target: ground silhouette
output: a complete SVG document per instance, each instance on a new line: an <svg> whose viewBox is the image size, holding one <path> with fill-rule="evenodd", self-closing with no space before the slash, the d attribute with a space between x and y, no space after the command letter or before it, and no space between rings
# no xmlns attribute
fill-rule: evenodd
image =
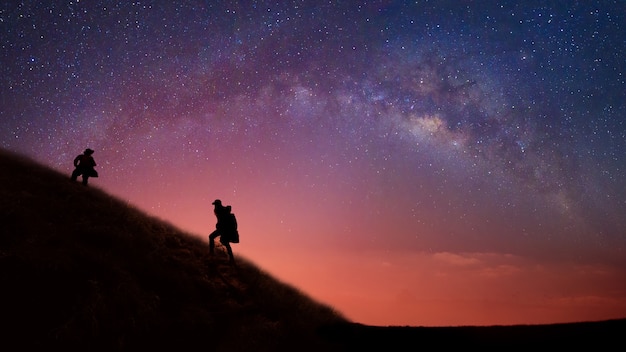
<svg viewBox="0 0 626 352"><path fill-rule="evenodd" d="M391 350L473 349L584 348L624 347L623 334L626 330L626 320L530 326L459 327L376 327L350 322L327 306L314 301L292 287L273 278L242 257L237 257L237 267L231 266L222 247L218 246L215 257L208 256L209 243L162 220L150 216L95 187L84 187L70 181L70 175L57 172L24 157L0 150L0 346L3 350L128 351L142 350L159 351L200 349L214 351L343 351L378 349Z"/></svg>

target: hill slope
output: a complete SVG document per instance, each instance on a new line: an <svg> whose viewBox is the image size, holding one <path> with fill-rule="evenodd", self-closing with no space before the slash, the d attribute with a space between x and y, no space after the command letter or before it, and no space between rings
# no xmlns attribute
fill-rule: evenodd
<svg viewBox="0 0 626 352"><path fill-rule="evenodd" d="M215 351L344 351L382 349L473 349L513 350L554 347L563 348L621 349L625 346L626 320L586 323L527 326L461 327L374 327L348 322L328 307L318 304L296 290L277 281L240 256L237 267L230 266L225 256L208 257L208 244L162 221L149 216L94 187L86 187L70 181L69 177L18 156L0 150L0 349L24 351L50 349L103 351L142 350L156 351L201 349Z"/></svg>
<svg viewBox="0 0 626 352"><path fill-rule="evenodd" d="M317 327L342 320L330 308L317 304L295 290L277 281L239 256L237 268L230 266L219 250L215 257L208 257L208 245L164 222L151 217L95 188L71 182L69 177L3 151L0 155L0 320L0 346L8 344L25 349L58 347L79 349L122 350L146 349L159 350L206 347L211 350L271 350L291 348L308 349L329 348L318 338Z"/></svg>

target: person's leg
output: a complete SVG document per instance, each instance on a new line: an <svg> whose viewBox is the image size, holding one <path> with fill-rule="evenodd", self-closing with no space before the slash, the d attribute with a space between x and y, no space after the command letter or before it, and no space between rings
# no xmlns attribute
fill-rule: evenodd
<svg viewBox="0 0 626 352"><path fill-rule="evenodd" d="M218 230L214 230L209 236L209 251L212 255L213 254L215 245L215 238L219 236L219 232Z"/></svg>
<svg viewBox="0 0 626 352"><path fill-rule="evenodd" d="M82 178L82 184L86 186L88 183L88 179L89 177L87 173L83 173Z"/></svg>
<svg viewBox="0 0 626 352"><path fill-rule="evenodd" d="M232 263L234 263L234 259L233 252L231 246L229 242L225 241L226 242L222 242L222 243L227 250L227 252L229 256L229 261Z"/></svg>
<svg viewBox="0 0 626 352"><path fill-rule="evenodd" d="M76 181L78 176L81 174L79 170L77 169L76 169L72 172L71 179L72 181Z"/></svg>

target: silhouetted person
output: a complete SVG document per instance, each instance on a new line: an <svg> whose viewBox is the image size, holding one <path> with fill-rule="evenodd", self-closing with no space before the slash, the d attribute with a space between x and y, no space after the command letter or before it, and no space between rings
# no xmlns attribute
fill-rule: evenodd
<svg viewBox="0 0 626 352"><path fill-rule="evenodd" d="M82 184L87 186L89 177L98 177L97 171L94 168L96 165L95 161L92 155L94 151L88 148L81 154L77 156L74 160L74 164L75 168L71 176L72 181L76 181L78 176L82 176Z"/></svg>
<svg viewBox="0 0 626 352"><path fill-rule="evenodd" d="M209 236L209 244L210 254L214 254L215 240L216 237L220 237L220 242L226 247L229 257L229 262L234 263L234 257L230 243L233 242L238 243L237 223L234 214L231 213L231 206L223 206L221 200L217 199L212 203L214 206L214 213L217 219L216 228Z"/></svg>

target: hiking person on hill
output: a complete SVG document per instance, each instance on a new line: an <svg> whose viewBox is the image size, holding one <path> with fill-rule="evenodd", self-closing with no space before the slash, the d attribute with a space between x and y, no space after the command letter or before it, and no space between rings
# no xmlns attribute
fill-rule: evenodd
<svg viewBox="0 0 626 352"><path fill-rule="evenodd" d="M95 161L91 155L95 152L88 148L82 153L75 158L73 163L75 168L71 176L71 181L76 181L78 176L82 175L82 184L87 186L89 177L98 177L98 173L94 168L96 165Z"/></svg>
<svg viewBox="0 0 626 352"><path fill-rule="evenodd" d="M214 242L216 237L220 237L220 243L226 247L229 257L229 262L234 263L234 258L230 242L237 243L239 242L237 228L237 224L235 216L231 211L232 207L230 206L223 206L221 200L217 199L212 203L214 206L214 213L217 219L216 228L209 236L209 246L211 256L214 252L215 243Z"/></svg>

